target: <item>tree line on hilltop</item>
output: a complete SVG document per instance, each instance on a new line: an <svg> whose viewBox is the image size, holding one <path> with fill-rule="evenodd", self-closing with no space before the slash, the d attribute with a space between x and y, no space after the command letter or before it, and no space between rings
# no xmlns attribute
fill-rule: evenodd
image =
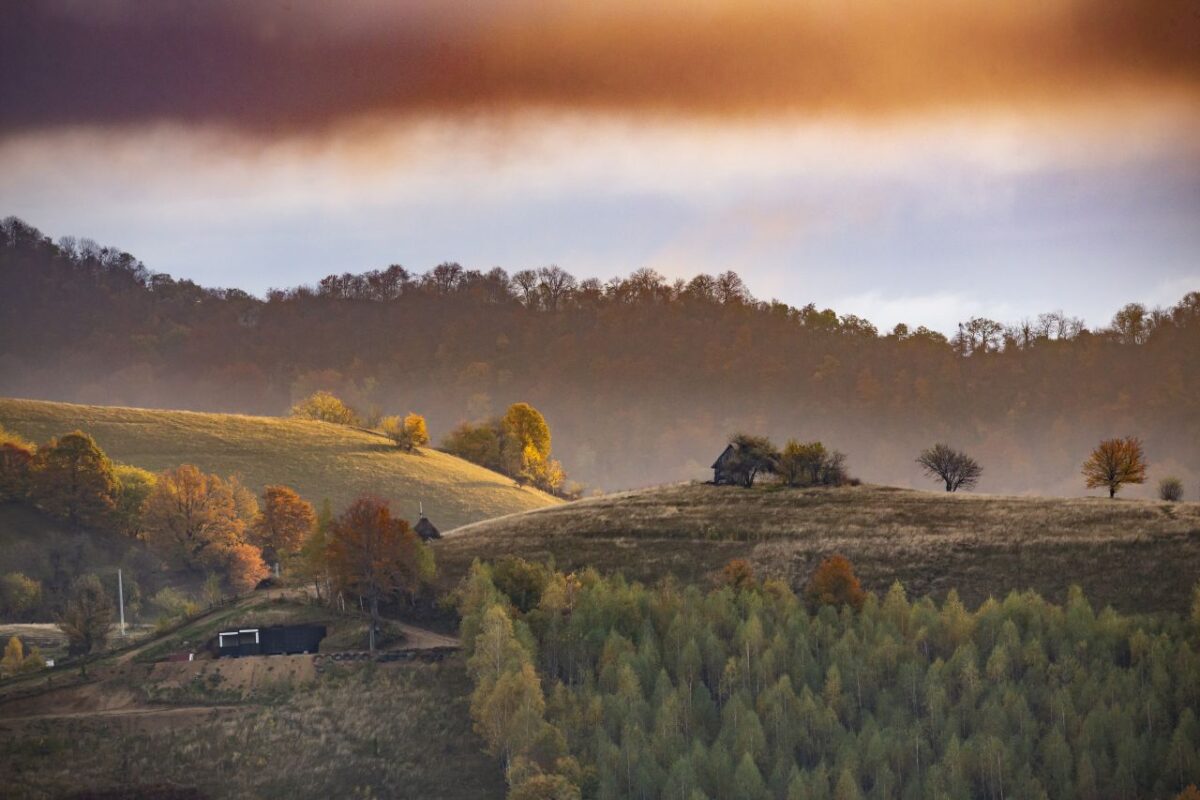
<svg viewBox="0 0 1200 800"><path fill-rule="evenodd" d="M953 441L988 466L985 488L995 491L1073 491L1077 454L1112 432L1136 431L1166 469L1192 484L1199 480L1200 374L1188 365L1200 363L1200 292L1189 293L1170 309L1129 304L1098 330L1057 312L1010 324L983 318L966 320L952 337L913 324L882 331L856 315L756 299L732 271L671 282L647 268L613 280L579 279L556 267L515 272L470 270L449 262L419 274L399 266L365 273L331 275L312 286L276 289L261 299L235 289L212 289L150 271L129 253L68 237L56 243L22 221L9 217L0 230L0 392L75 401L277 414L318 390L329 390L365 414L395 405L427 409L430 427L443 431L496 418L511 402L528 401L551 421L560 442L558 457L573 476L592 487L617 488L697 476L715 456L710 447L732 429L837 441L868 481L912 484L911 455L931 441Z"/></svg>

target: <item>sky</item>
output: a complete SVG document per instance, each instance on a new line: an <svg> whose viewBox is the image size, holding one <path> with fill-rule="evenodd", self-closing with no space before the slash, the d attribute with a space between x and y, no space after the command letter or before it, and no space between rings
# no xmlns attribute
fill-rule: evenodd
<svg viewBox="0 0 1200 800"><path fill-rule="evenodd" d="M1003 3L867 0L665 0L659 3L490 0L474 3L362 0L331 4L293 0L136 3L131 0L16 0L0 33L0 215L15 214L53 237L70 234L125 248L158 272L256 292L399 263L419 272L447 260L472 268L560 266L578 276L607 278L649 266L671 278L734 269L758 297L858 314L886 329L900 321L951 332L956 322L979 314L1010 322L1059 308L1097 327L1128 301L1167 306L1200 286L1200 7L1190 0L1013 0Z"/></svg>

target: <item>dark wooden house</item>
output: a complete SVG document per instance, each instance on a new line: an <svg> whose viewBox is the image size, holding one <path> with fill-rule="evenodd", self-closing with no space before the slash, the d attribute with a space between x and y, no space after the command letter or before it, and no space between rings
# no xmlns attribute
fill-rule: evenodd
<svg viewBox="0 0 1200 800"><path fill-rule="evenodd" d="M414 527L414 532L425 542L435 539L440 539L441 535L439 530L427 517L422 514L419 520Z"/></svg>
<svg viewBox="0 0 1200 800"><path fill-rule="evenodd" d="M729 444L711 466L714 472L713 483L717 485L736 484L740 483L740 475L734 472L733 465L737 451L733 444Z"/></svg>
<svg viewBox="0 0 1200 800"><path fill-rule="evenodd" d="M328 629L322 625L281 625L233 630L220 632L210 643L210 649L217 658L262 655L316 653L320 643L325 637Z"/></svg>

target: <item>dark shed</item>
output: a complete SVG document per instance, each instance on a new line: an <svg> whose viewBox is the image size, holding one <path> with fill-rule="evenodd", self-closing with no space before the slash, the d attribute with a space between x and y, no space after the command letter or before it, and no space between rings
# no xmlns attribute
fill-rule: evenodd
<svg viewBox="0 0 1200 800"><path fill-rule="evenodd" d="M428 541L441 538L440 532L434 524L426 517L422 515L414 527L414 530L423 541Z"/></svg>
<svg viewBox="0 0 1200 800"><path fill-rule="evenodd" d="M280 625L257 628L244 628L218 633L209 645L215 657L311 653L317 652L320 643L328 631L324 625Z"/></svg>

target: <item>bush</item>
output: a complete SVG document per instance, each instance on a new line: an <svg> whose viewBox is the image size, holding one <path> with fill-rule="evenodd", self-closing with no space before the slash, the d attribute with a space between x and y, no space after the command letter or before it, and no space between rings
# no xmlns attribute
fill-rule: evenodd
<svg viewBox="0 0 1200 800"><path fill-rule="evenodd" d="M39 581L28 577L19 572L11 572L0 578L0 609L7 615L18 616L38 605L42 598L42 587Z"/></svg>
<svg viewBox="0 0 1200 800"><path fill-rule="evenodd" d="M155 594L151 601L161 612L163 617L170 621L173 621L196 614L200 611L200 606L193 600L174 588L166 587Z"/></svg>
<svg viewBox="0 0 1200 800"><path fill-rule="evenodd" d="M317 391L291 408L291 417L348 425L356 425L359 421L355 411L332 393L325 391Z"/></svg>
<svg viewBox="0 0 1200 800"><path fill-rule="evenodd" d="M1182 500L1184 491L1182 481L1175 477L1166 477L1160 481L1158 488L1158 495L1161 500L1171 502L1178 502Z"/></svg>

